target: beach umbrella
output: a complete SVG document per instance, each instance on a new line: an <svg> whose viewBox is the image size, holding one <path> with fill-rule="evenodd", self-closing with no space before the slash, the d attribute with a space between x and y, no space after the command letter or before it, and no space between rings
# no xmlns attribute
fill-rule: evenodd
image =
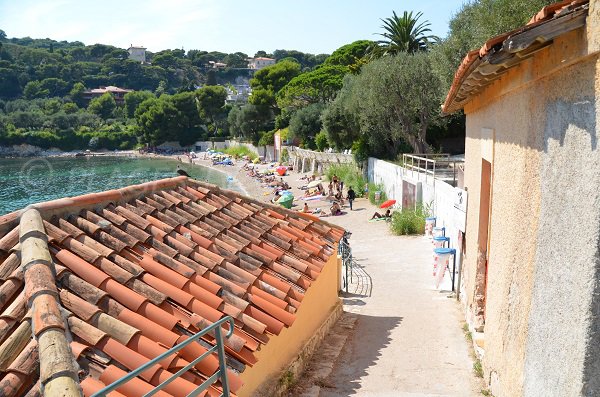
<svg viewBox="0 0 600 397"><path fill-rule="evenodd" d="M316 187L322 183L322 181L320 180L316 180L311 182L307 185L308 188L312 188Z"/></svg>
<svg viewBox="0 0 600 397"><path fill-rule="evenodd" d="M285 194L286 195L282 195L277 201L277 203L281 205L285 208L290 209L292 205L294 198L294 196L293 195Z"/></svg>
<svg viewBox="0 0 600 397"><path fill-rule="evenodd" d="M290 191L288 190L287 190L280 191L280 194L283 195L292 195L294 194Z"/></svg>
<svg viewBox="0 0 600 397"><path fill-rule="evenodd" d="M391 199L386 201L380 205L380 208L386 208L391 206L395 204L396 202L396 200Z"/></svg>
<svg viewBox="0 0 600 397"><path fill-rule="evenodd" d="M287 171L287 167L283 166L279 166L276 168L276 172L281 176L283 176L285 175Z"/></svg>

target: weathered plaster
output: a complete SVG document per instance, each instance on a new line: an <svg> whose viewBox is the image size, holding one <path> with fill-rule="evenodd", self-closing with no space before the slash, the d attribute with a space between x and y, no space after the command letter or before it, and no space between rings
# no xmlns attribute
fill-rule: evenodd
<svg viewBox="0 0 600 397"><path fill-rule="evenodd" d="M565 34L553 44L508 72L466 105L467 125L465 186L469 189L469 204L464 275L467 297L468 320L475 321L480 188L482 158L490 158L486 131L493 130L492 187L487 295L485 311L485 353L483 361L486 380L494 379L495 396L529 396L600 395L600 266L598 248L600 240L600 156L598 150L596 121L598 109L596 96L600 83L597 60L598 35L595 29L588 28ZM593 18L598 19L598 1L592 1Z"/></svg>

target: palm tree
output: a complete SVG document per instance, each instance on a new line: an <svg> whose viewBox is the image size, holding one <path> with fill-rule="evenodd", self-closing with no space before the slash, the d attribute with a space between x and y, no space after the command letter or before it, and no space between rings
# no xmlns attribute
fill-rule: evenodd
<svg viewBox="0 0 600 397"><path fill-rule="evenodd" d="M428 50L432 45L439 41L439 37L427 34L431 32L430 23L426 20L419 23L419 19L424 15L420 12L413 16L413 12L404 11L402 17L398 17L393 11L393 17L381 19L383 23L382 28L386 31L380 35L386 39L377 41L377 45L372 48L371 55L375 57L390 54L396 54L402 52L413 53Z"/></svg>

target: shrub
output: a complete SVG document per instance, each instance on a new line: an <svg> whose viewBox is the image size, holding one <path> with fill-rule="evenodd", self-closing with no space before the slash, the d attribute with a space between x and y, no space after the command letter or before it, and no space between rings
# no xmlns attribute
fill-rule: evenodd
<svg viewBox="0 0 600 397"><path fill-rule="evenodd" d="M374 205L378 206L382 204L383 202L387 200L387 196L384 190L384 188L383 184L368 183L368 197L370 202ZM376 194L374 194L378 191L380 192L380 196L378 200L375 199Z"/></svg>
<svg viewBox="0 0 600 397"><path fill-rule="evenodd" d="M238 146L233 146L229 148L223 150L223 152L230 155L236 157L238 157L249 156L247 157L253 160L258 157L258 155L247 147L242 145Z"/></svg>
<svg viewBox="0 0 600 397"><path fill-rule="evenodd" d="M329 180L332 180L333 174L337 175L340 180L344 182L344 186L347 188L351 186L359 198L365 194L365 186L367 182L357 167L353 164L335 164L328 167L326 171L326 175Z"/></svg>
<svg viewBox="0 0 600 397"><path fill-rule="evenodd" d="M424 208L420 203L416 209L403 209L400 211L393 212L390 228L393 234L400 235L409 235L424 234L425 228L425 218L429 216L429 211Z"/></svg>

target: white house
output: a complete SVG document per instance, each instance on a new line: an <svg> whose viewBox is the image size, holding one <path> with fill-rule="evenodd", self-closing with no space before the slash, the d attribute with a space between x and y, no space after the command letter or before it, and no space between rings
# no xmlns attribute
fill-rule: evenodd
<svg viewBox="0 0 600 397"><path fill-rule="evenodd" d="M258 58L252 58L248 59L249 65L248 67L251 69L259 70L265 67L272 65L276 63L276 60L272 58L260 57L256 57Z"/></svg>
<svg viewBox="0 0 600 397"><path fill-rule="evenodd" d="M129 45L131 46L128 49L129 55L129 59L132 59L142 63L146 62L146 49L145 47Z"/></svg>

